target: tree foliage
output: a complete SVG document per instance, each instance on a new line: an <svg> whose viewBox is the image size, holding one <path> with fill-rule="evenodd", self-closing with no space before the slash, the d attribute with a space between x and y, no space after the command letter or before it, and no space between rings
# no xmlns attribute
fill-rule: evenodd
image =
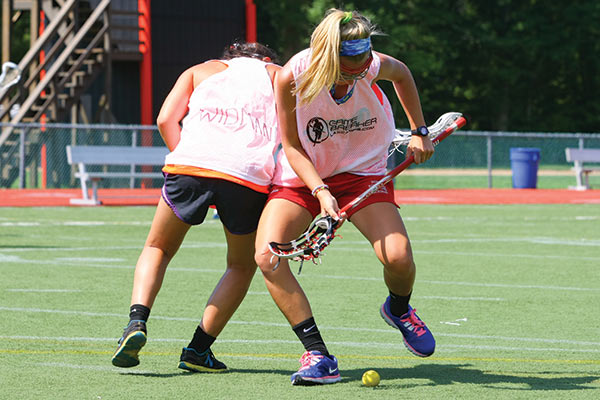
<svg viewBox="0 0 600 400"><path fill-rule="evenodd" d="M372 39L375 49L400 59L409 66L418 85L425 114L430 122L443 112L451 110L461 111L468 117L470 129L484 130L594 132L600 131L600 3L596 0L559 1L523 0L376 0L355 1L343 3L326 0L257 0L259 39L279 51L284 60L308 45L311 32L328 8L357 9L372 19L385 34ZM398 101L393 101L399 126L406 126ZM395 97L391 85L382 85L389 98Z"/></svg>

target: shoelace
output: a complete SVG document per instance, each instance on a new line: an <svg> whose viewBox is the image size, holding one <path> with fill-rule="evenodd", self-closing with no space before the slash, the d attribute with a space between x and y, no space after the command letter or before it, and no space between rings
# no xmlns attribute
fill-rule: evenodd
<svg viewBox="0 0 600 400"><path fill-rule="evenodd" d="M306 351L302 356L299 361L301 364L301 369L317 364L323 357L324 356L319 355L315 355L310 352Z"/></svg>
<svg viewBox="0 0 600 400"><path fill-rule="evenodd" d="M420 336L426 332L425 325L419 318L416 314L416 309L412 309L409 314L409 316L405 319L400 320L403 321L408 321L414 328L414 333L415 333L419 336Z"/></svg>

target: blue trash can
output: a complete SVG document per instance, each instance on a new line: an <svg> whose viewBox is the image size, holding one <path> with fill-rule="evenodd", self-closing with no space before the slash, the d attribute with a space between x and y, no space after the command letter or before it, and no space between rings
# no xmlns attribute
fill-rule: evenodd
<svg viewBox="0 0 600 400"><path fill-rule="evenodd" d="M537 174L540 155L540 148L510 148L510 155L512 174L512 180L513 188L537 188Z"/></svg>

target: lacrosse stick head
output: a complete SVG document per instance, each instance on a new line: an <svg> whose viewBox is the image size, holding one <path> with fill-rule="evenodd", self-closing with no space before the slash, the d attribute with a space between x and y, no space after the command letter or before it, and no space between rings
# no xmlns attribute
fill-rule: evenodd
<svg viewBox="0 0 600 400"><path fill-rule="evenodd" d="M4 91L19 81L21 77L21 71L15 63L10 62L6 62L2 64L2 71L0 75L0 91Z"/></svg>
<svg viewBox="0 0 600 400"><path fill-rule="evenodd" d="M463 115L458 112L447 112L439 117L436 122L428 127L429 133L428 137L433 141L443 132ZM400 146L405 146L409 144L412 136L410 131L396 130L395 136L392 142L392 147L390 151L390 155L397 150L399 151Z"/></svg>
<svg viewBox="0 0 600 400"><path fill-rule="evenodd" d="M317 259L335 236L335 232L339 224L339 220L334 220L331 216L319 217L311 223L309 227L301 236L296 239L286 243L270 242L269 249L272 254L280 258L287 259L291 259L296 261L313 260Z"/></svg>

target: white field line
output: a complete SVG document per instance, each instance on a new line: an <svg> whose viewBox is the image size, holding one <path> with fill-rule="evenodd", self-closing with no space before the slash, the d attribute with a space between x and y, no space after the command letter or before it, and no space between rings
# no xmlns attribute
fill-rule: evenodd
<svg viewBox="0 0 600 400"><path fill-rule="evenodd" d="M441 333L436 332L435 336L463 339L489 340L519 341L524 342L554 344L564 344L594 346L600 346L600 342L559 339L533 338L501 336L497 335L484 335ZM112 313L97 313L66 310L59 310L28 308L0 307L0 311L24 312L39 313L63 314L96 317L116 317L121 318L125 321L127 317L125 314ZM369 333L398 334L396 330L389 328L384 329L355 327L344 327L323 325L318 328L324 331L341 331L362 332ZM259 321L241 321L231 320L228 324L247 325L253 325L257 326L290 328L289 324ZM179 321L186 321L199 322L198 318L158 316L153 315L152 319L160 320ZM25 338L28 336L0 336L0 338ZM86 340L91 338L80 338ZM37 336L32 336L32 338L37 338ZM115 340L114 337L109 340Z"/></svg>
<svg viewBox="0 0 600 400"><path fill-rule="evenodd" d="M447 350L451 351L464 349L471 350L494 350L517 351L561 352L594 353L600 353L600 349L582 349L546 347L529 347L507 346L485 345L477 345L469 344L465 345L455 344L439 344L436 349L438 352ZM80 337L76 338L62 337L12 336L0 336L0 339L40 341L81 342L115 342L116 338L86 338ZM338 341L328 341L328 345L341 347L360 348L403 349L404 345L400 341L396 342L360 342ZM227 344L256 345L271 345L275 344L292 345L298 345L298 340L256 339L218 339L218 343ZM189 339L161 338L153 338L152 341L170 343L184 343Z"/></svg>
<svg viewBox="0 0 600 400"><path fill-rule="evenodd" d="M23 292L42 293L74 293L81 292L81 290L77 289L24 289L15 288L11 289L6 289L7 292Z"/></svg>
<svg viewBox="0 0 600 400"><path fill-rule="evenodd" d="M80 370L83 369L85 370L100 371L116 372L129 375L137 375L150 374L154 373L153 371L143 370L124 370L123 368L102 366L89 365L79 364L57 363L36 363L32 365L35 365L45 367L50 367L67 368ZM97 397L100 398L100 396Z"/></svg>
<svg viewBox="0 0 600 400"><path fill-rule="evenodd" d="M552 246L572 246L593 247L600 246L600 240L590 239L562 239L541 237L535 238L519 238L512 237L508 238L453 238L431 239L411 239L412 245L455 243L488 243L497 242L526 244L538 244ZM431 252L427 250L416 249L416 253L433 254L475 255L486 256L519 257L540 258L592 259L591 257L565 256L539 255L512 253L513 254L485 252L455 252L443 250ZM92 252L97 251L108 252L118 250L142 250L143 245L131 245L127 246L91 246L69 247L52 247L44 248L43 252ZM367 241L346 241L342 239L334 242L327 250L362 251L373 251ZM204 242L191 244L182 244L181 248L189 249L216 248L225 248L226 244L222 242ZM1 250L8 253L26 253L30 252L39 253L41 248L31 247L20 247L16 248L6 247ZM62 257L68 260L70 258Z"/></svg>
<svg viewBox="0 0 600 400"><path fill-rule="evenodd" d="M25 247L12 248L8 247L2 248L2 252L21 253L33 252L38 254L40 251L47 252L59 252L80 251L84 252L95 251L100 251L104 253L116 250L137 250L141 251L143 247L143 243L139 245L121 246L96 246L74 247L49 247L41 249L34 247L29 248ZM201 242L203 243L187 244L182 244L181 248L189 248L193 249L198 248L226 248L226 243L222 242Z"/></svg>
<svg viewBox="0 0 600 400"><path fill-rule="evenodd" d="M521 285L494 283L464 282L449 281L419 280L420 283L482 287L493 287L523 289L557 290L574 291L600 291L600 288L565 287L545 285ZM64 267L99 268L116 269L134 269L135 265L111 265L88 263L83 264L79 262L75 263L53 260L30 260L24 259L18 256L8 255L4 255L0 252L0 267L3 262L17 263L29 265L54 265ZM382 278L376 277L365 277L334 275L319 275L320 279L354 280L380 282ZM225 269L192 268L178 267L168 267L168 271L206 273L206 272L217 273L223 273ZM590 258L588 258L597 262L597 258ZM258 270L256 274L261 274ZM307 275L302 275L301 279Z"/></svg>
<svg viewBox="0 0 600 400"><path fill-rule="evenodd" d="M477 287L496 287L503 288L526 289L558 290L573 291L600 291L600 288L563 287L558 286L538 285L518 285L512 284L490 283L469 282L447 281L423 280L418 280L419 283L437 284L444 285L472 286ZM376 281L381 281L381 278L373 277L357 277L351 276L329 275L319 275L319 278L347 280Z"/></svg>
<svg viewBox="0 0 600 400"><path fill-rule="evenodd" d="M415 299L431 299L436 300L459 301L506 301L506 298L482 297L464 297L442 296L414 296Z"/></svg>

